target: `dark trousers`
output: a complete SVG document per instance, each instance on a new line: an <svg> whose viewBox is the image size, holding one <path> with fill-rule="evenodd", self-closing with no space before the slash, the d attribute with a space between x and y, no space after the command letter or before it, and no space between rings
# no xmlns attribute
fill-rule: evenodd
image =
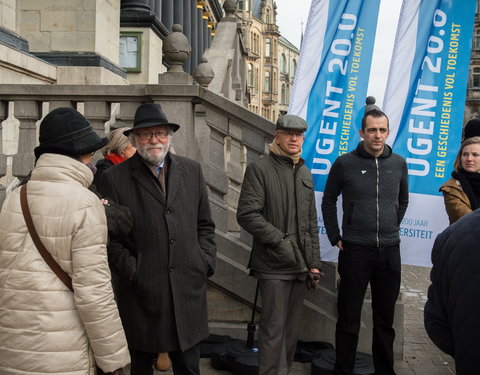
<svg viewBox="0 0 480 375"><path fill-rule="evenodd" d="M393 327L395 304L399 293L401 276L400 254L399 245L387 247L369 247L344 244L344 250L340 251L338 269L340 276L340 282L337 305L338 311L338 318L336 328L336 361L334 374L339 375L352 375L355 361L360 326L362 305L367 287L370 281L372 298L373 330L372 352L376 375L394 375L393 345L395 334Z"/></svg>
<svg viewBox="0 0 480 375"><path fill-rule="evenodd" d="M200 373L199 365L200 357L200 350L199 344L183 352L179 350L168 353L171 361L173 373L176 375L199 375ZM131 368L130 375L152 375L154 362L157 356L157 353L151 353L138 351L130 349L131 363Z"/></svg>
<svg viewBox="0 0 480 375"><path fill-rule="evenodd" d="M262 301L262 310L259 325L258 341L259 353L259 375L287 375L292 364L294 358L297 341L301 323L301 319L303 308L303 301L305 293L305 280L280 280L260 279L259 282Z"/></svg>

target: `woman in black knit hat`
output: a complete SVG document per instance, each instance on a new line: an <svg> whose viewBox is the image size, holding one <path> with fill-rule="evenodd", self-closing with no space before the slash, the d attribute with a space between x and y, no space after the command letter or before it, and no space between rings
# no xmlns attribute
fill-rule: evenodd
<svg viewBox="0 0 480 375"><path fill-rule="evenodd" d="M98 136L87 119L73 108L57 108L47 114L40 124L39 137L40 145L34 149L37 160L28 182L8 195L0 212L0 304L2 311L0 315L0 374L57 374L96 375L96 365L108 374L123 374L122 368L130 362L126 339L113 294L106 250L107 226L104 207L98 197L87 189L93 181L93 172L87 165L96 151L106 145L107 139ZM42 246L33 239L33 225L47 253L42 255ZM31 215L32 226L27 224L28 211ZM20 197L25 192L27 207Z"/></svg>

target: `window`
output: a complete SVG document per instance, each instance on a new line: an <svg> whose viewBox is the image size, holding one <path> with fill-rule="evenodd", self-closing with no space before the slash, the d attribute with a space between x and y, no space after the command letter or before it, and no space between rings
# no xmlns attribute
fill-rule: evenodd
<svg viewBox="0 0 480 375"><path fill-rule="evenodd" d="M476 49L480 49L480 29L476 29L475 32L473 43L473 48Z"/></svg>
<svg viewBox="0 0 480 375"><path fill-rule="evenodd" d="M281 104L286 104L286 88L285 84L282 84L281 89Z"/></svg>
<svg viewBox="0 0 480 375"><path fill-rule="evenodd" d="M141 40L142 32L120 32L120 40L119 51L120 55L119 62L120 66L128 72L141 72Z"/></svg>
<svg viewBox="0 0 480 375"><path fill-rule="evenodd" d="M270 57L271 55L271 40L270 38L266 38L265 43L265 55L266 57Z"/></svg>
<svg viewBox="0 0 480 375"><path fill-rule="evenodd" d="M255 72L254 81L255 79L254 86L257 91L258 90L259 84L259 69L257 68L256 67Z"/></svg>
<svg viewBox="0 0 480 375"><path fill-rule="evenodd" d="M480 86L480 67L473 67L472 72L472 87L479 88Z"/></svg>
<svg viewBox="0 0 480 375"><path fill-rule="evenodd" d="M253 72L253 66L250 62L248 65L247 81L247 85L249 86L253 86L254 81Z"/></svg>
<svg viewBox="0 0 480 375"><path fill-rule="evenodd" d="M268 8L266 9L265 18L265 22L266 24L270 24L271 23L270 20L271 16L270 18L270 9Z"/></svg>
<svg viewBox="0 0 480 375"><path fill-rule="evenodd" d="M282 53L280 61L280 71L283 73L287 73L286 61L286 57L284 53Z"/></svg>
<svg viewBox="0 0 480 375"><path fill-rule="evenodd" d="M277 78L276 71L274 71L273 74L273 80L272 84L273 92L277 93Z"/></svg>
<svg viewBox="0 0 480 375"><path fill-rule="evenodd" d="M270 92L271 90L270 73L271 72L267 71L264 76L264 92Z"/></svg>
<svg viewBox="0 0 480 375"><path fill-rule="evenodd" d="M295 59L293 59L291 69L292 70L291 73L292 79L294 78L296 71L297 67L297 63Z"/></svg>

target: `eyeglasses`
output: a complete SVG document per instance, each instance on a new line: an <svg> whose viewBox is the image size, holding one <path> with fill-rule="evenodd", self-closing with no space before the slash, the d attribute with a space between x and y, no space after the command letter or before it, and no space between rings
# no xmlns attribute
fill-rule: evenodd
<svg viewBox="0 0 480 375"><path fill-rule="evenodd" d="M293 138L294 136L298 138L303 137L305 136L303 132L299 131L285 131L281 130L283 131L277 131L278 133L286 136L290 138Z"/></svg>
<svg viewBox="0 0 480 375"><path fill-rule="evenodd" d="M145 140L150 140L154 135L155 137L155 138L159 140L166 139L170 133L169 131L165 130L155 130L157 131L153 131L137 132L135 133L140 139Z"/></svg>

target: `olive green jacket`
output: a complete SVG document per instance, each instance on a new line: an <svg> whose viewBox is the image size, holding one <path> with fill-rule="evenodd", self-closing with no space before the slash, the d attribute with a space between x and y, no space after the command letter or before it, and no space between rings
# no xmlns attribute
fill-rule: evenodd
<svg viewBox="0 0 480 375"><path fill-rule="evenodd" d="M237 219L240 225L253 236L253 244L249 267L254 272L272 274L291 274L307 272L309 268L320 268L320 255L315 197L311 172L304 166L302 158L295 166L290 158L270 153L247 167L238 204Z"/></svg>

